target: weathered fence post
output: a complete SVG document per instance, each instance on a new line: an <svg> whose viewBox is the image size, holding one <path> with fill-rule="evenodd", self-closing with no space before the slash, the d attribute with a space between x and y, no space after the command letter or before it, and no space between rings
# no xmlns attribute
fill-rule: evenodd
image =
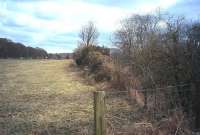
<svg viewBox="0 0 200 135"><path fill-rule="evenodd" d="M94 122L95 130L95 135L105 135L106 133L105 120L104 116L105 112L105 92L103 91L98 91L94 92L94 118L95 124Z"/></svg>

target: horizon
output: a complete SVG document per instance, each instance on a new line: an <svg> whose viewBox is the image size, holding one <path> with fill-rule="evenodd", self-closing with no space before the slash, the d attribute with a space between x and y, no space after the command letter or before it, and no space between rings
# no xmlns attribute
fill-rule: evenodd
<svg viewBox="0 0 200 135"><path fill-rule="evenodd" d="M0 14L1 18L0 25L0 38L7 38L15 42L20 42L26 46L43 48L49 53L71 53L77 46L78 38L78 34L81 27L89 21L93 21L97 27L100 34L99 41L100 45L103 45L107 47L113 47L111 40L112 34L118 27L121 20L132 14L147 14L151 13L155 11L159 8L163 11L172 14L180 16L184 15L187 19L194 20L199 19L199 15L196 11L200 8L200 1L196 0L190 0L186 1L182 0L170 0L166 1L158 0L152 0L151 2L147 0L126 0L118 2L114 0L107 1L93 0L89 1L77 0L75 1L71 0L67 1L61 0L56 1L50 0L37 0L39 1L31 0L27 1L23 0L7 0L0 3Z"/></svg>

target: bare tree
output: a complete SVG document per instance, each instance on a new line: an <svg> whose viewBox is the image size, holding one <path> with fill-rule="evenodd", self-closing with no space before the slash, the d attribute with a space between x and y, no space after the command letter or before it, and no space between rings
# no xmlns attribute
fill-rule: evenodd
<svg viewBox="0 0 200 135"><path fill-rule="evenodd" d="M149 15L142 15L144 16L138 15L134 15L126 19L122 20L121 24L121 28L115 33L115 45L121 49L126 55L127 62L130 62L131 57L133 57L132 54L134 54L134 51L138 52L137 51L145 46L147 46L151 43L149 41L155 38L157 36L155 36L157 29L157 23L159 22L159 18L157 16Z"/></svg>
<svg viewBox="0 0 200 135"><path fill-rule="evenodd" d="M88 46L92 45L90 46L97 44L97 41L99 34L97 29L93 22L89 21L91 22L88 22L88 24L84 25L80 31L79 35L80 41L79 40L80 45Z"/></svg>

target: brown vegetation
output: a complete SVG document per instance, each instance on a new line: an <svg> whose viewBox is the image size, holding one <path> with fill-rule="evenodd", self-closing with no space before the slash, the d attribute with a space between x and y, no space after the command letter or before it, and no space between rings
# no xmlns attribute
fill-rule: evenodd
<svg viewBox="0 0 200 135"><path fill-rule="evenodd" d="M199 37L200 29L200 23L198 22L189 23L184 18L167 15L164 15L160 13L149 15L133 15L121 21L121 27L114 33L114 45L120 50L113 55L105 55L100 51L88 48L102 48L97 46L97 44L89 44L85 45L84 43L75 51L79 57L75 57L77 65L82 65L88 68L91 73L94 73L95 80L100 81L109 81L109 84L113 90L124 91L129 91L129 97L133 99L148 111L162 111L164 115L164 110L174 110L177 106L172 106L172 102L177 103L182 109L182 113L187 114L187 116L194 115L195 117L196 128L199 129L200 110L197 104L200 104L199 96L200 92L198 91L199 87L200 73L199 69L200 65L199 59L200 57L200 51L199 47L200 41ZM167 128L165 127L169 123L174 134L180 134L173 131L177 130L180 121L170 115L168 117L168 121L159 126ZM169 92L161 88L173 85L173 91ZM163 129L158 129L159 134L171 134L171 131L160 131ZM173 97L173 101L168 101L169 95ZM187 87L180 87L186 83ZM93 39L97 40L96 35ZM151 102L152 98L156 99L152 99L155 104ZM89 24L88 28L92 26Z"/></svg>

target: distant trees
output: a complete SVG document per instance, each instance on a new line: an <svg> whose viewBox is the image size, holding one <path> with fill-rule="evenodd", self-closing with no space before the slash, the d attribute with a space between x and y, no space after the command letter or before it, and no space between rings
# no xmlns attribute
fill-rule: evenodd
<svg viewBox="0 0 200 135"><path fill-rule="evenodd" d="M48 59L72 59L73 57L73 53L49 53L48 55Z"/></svg>
<svg viewBox="0 0 200 135"><path fill-rule="evenodd" d="M47 52L43 49L39 48L27 47L20 43L16 43L11 41L11 40L3 38L0 38L0 58L34 58L32 59L41 58L46 58L48 56Z"/></svg>
<svg viewBox="0 0 200 135"><path fill-rule="evenodd" d="M90 46L97 44L97 41L99 34L96 27L93 22L90 21L90 22L81 28L79 35L80 40L79 43L79 44L84 46L88 46L92 45Z"/></svg>

